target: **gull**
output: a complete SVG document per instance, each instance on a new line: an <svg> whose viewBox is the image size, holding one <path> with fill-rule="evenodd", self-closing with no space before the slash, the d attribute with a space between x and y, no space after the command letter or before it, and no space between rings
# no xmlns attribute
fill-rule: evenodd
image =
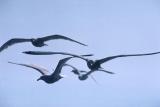
<svg viewBox="0 0 160 107"><path fill-rule="evenodd" d="M76 75L78 75L79 80L86 80L88 78L89 74L94 81L96 81L92 75L90 75L90 74L94 71L90 71L88 72L83 70L79 70L73 66L69 64L64 64L64 66L69 66L74 70L70 71L72 72ZM106 73L114 74L116 73L108 71L101 69L95 71L102 71Z"/></svg>
<svg viewBox="0 0 160 107"><path fill-rule="evenodd" d="M88 74L87 71L81 70L79 70L75 67L71 65L66 63L65 65L64 63L64 66L68 66L72 68L74 70L70 71L72 72L76 75L78 75L78 79L82 81L87 79L88 77L88 75L85 75ZM98 84L98 83L95 78L91 75L90 75L93 81ZM86 74L82 74L85 73L86 73Z"/></svg>
<svg viewBox="0 0 160 107"><path fill-rule="evenodd" d="M42 76L39 76L41 77L37 79L37 81L42 80L47 83L49 84L54 83L65 77L65 76L60 74L62 70L63 66L70 58L70 57L62 59L58 62L58 64L56 68L53 73L49 75L48 73L49 71L45 69L35 65L31 64L23 64L19 63L9 62L8 63L19 65L35 69L36 70L42 74Z"/></svg>
<svg viewBox="0 0 160 107"><path fill-rule="evenodd" d="M64 64L64 66L68 66L72 68L74 70L70 71L76 75L78 75L79 80L85 80L89 77L87 75L86 78L81 78L81 77L83 73L87 73L87 71L79 70L75 67L69 64Z"/></svg>
<svg viewBox="0 0 160 107"><path fill-rule="evenodd" d="M55 35L45 36L47 37L35 38L28 39L20 38L14 38L9 40L0 47L0 52L9 47L10 46L11 46L18 43L31 42L33 46L38 47L48 46L49 45L45 44L46 41L59 39L66 40L77 43L84 46L88 46L87 45L72 39L65 36L60 35L56 34Z"/></svg>
<svg viewBox="0 0 160 107"><path fill-rule="evenodd" d="M117 58L127 57L136 56L146 56L160 54L160 52L155 52L153 53L138 54L133 54L119 55L111 56L96 60L93 60L79 56L73 56L79 58L80 58L86 61L88 67L91 71L86 74L86 76L90 74L95 71L103 71L110 74L115 74L112 72L104 70L105 69L101 67L101 63L102 64L106 62L110 61ZM35 51L26 51L22 53L33 55L51 55L56 53L54 52L52 52L48 51L50 52ZM66 53L61 53L62 55L66 55Z"/></svg>

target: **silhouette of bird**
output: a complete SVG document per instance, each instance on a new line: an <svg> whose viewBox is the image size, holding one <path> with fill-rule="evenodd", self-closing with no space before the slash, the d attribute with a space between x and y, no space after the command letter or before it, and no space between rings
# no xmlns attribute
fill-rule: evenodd
<svg viewBox="0 0 160 107"><path fill-rule="evenodd" d="M116 74L113 72L107 71L103 69L98 69L100 70L91 70L85 74L83 74L79 77L83 80L84 80L88 78L88 76L92 74L93 72L98 71L102 71L106 73L112 74Z"/></svg>
<svg viewBox="0 0 160 107"><path fill-rule="evenodd" d="M82 81L87 79L88 77L89 76L85 74L87 74L87 71L81 70L79 70L75 67L71 65L66 63L65 65L64 63L64 66L68 66L72 68L74 70L70 71L72 72L76 75L78 75L78 79ZM97 80L91 75L90 75L93 81L98 84Z"/></svg>
<svg viewBox="0 0 160 107"><path fill-rule="evenodd" d="M59 39L66 40L77 43L84 46L88 46L87 45L72 39L65 36L59 35L55 34L57 35L52 35L44 37L38 38L25 39L23 38L14 38L9 40L0 47L0 52L9 47L10 46L14 45L14 44L26 42L31 42L33 46L38 47L47 46L49 45L45 44L46 41Z"/></svg>
<svg viewBox="0 0 160 107"><path fill-rule="evenodd" d="M42 80L49 84L54 83L58 81L64 77L64 76L60 74L62 70L63 65L72 57L68 57L68 58L61 59L58 63L57 67L56 68L52 74L48 75L48 70L45 69L35 65L31 64L23 64L19 63L9 62L8 63L19 65L35 69L36 70L42 74L42 76L41 77L37 79L37 81Z"/></svg>
<svg viewBox="0 0 160 107"><path fill-rule="evenodd" d="M81 76L83 73L87 73L87 71L79 70L75 67L69 64L64 64L64 66L68 66L72 68L74 70L70 71L76 75L78 75L79 80L84 80L88 78L88 76L85 78L81 78Z"/></svg>
<svg viewBox="0 0 160 107"><path fill-rule="evenodd" d="M77 75L78 75L79 80L86 80L87 79L89 75L91 76L94 81L96 81L92 75L89 74L91 74L93 71L89 71L89 72L81 70L79 70L73 66L68 64L63 65L66 66L64 65L69 66L74 70L70 71L72 72ZM112 72L101 69L95 71L102 71L106 73L115 74Z"/></svg>
<svg viewBox="0 0 160 107"><path fill-rule="evenodd" d="M76 56L74 57L80 58L86 61L87 63L88 68L92 71L88 72L88 74L86 74L86 76L90 74L95 71L103 71L110 74L114 74L115 73L111 72L104 70L105 69L101 67L101 63L102 64L111 60L118 58L126 57L137 56L146 56L160 54L160 52L156 52L152 53L138 54L119 55L111 56L96 60L93 60L79 56L78 57ZM48 52L34 51L25 51L27 52L22 52L24 53L34 55L51 55L56 53L54 52ZM61 53L62 55L66 55L66 53Z"/></svg>

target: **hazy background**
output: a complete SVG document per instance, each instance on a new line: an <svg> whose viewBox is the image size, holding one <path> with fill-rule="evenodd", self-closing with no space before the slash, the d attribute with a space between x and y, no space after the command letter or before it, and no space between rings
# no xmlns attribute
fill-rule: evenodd
<svg viewBox="0 0 160 107"><path fill-rule="evenodd" d="M0 53L0 65L1 69L0 74L0 106L3 107L78 107L154 107L160 107L160 65L159 67L160 59L160 55L141 57L119 58L104 64L103 67L110 71L115 72L115 75L111 75L100 72L95 72L93 75L99 83L99 86L90 78L85 81L79 81L76 76L68 72L72 69L65 67L62 73L68 75L68 78L65 78L54 84L49 85L41 81L35 81L41 75L32 69L14 65L8 64L7 61L12 61L22 63L31 63L43 66L50 70L56 66L59 60L65 56L60 55L50 56L31 56L22 54L21 51L32 50L40 50L70 52L70 53L81 54L93 53L96 55L90 58L96 59L108 56L121 54L142 53L160 51L160 4L159 0L0 0L0 45L1 45L11 38L17 37L26 38L41 37L53 34L61 34L89 45L88 48L71 42L60 40L47 42L50 46L42 48L35 48L29 43L19 44L15 45ZM69 62L80 69L88 70L85 62L78 59L75 59Z"/></svg>

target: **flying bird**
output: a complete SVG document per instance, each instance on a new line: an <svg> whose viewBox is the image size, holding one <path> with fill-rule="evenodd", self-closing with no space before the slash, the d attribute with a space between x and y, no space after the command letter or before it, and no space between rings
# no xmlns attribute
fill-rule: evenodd
<svg viewBox="0 0 160 107"><path fill-rule="evenodd" d="M79 58L80 58L86 61L87 63L88 68L91 70L91 71L86 74L86 76L90 74L95 71L103 71L110 74L114 74L115 73L111 72L104 70L105 69L101 67L101 63L102 64L111 60L118 58L126 57L137 56L146 56L160 54L160 52L156 52L152 53L138 54L119 55L111 56L96 60L93 60L79 56L77 57L78 56L73 56ZM34 55L51 55L56 53L54 52L48 52L34 51L25 51L27 52L22 52L24 53ZM62 53L62 55L66 55L66 53Z"/></svg>
<svg viewBox="0 0 160 107"><path fill-rule="evenodd" d="M64 66L69 66L74 70L70 71L72 72L76 75L78 75L79 80L86 80L88 77L93 71L90 71L86 72L88 71L79 70L75 67L69 64L64 64ZM106 73L114 74L114 72L107 71L103 69L100 69L95 71L102 71ZM95 81L94 77L91 75L92 79Z"/></svg>
<svg viewBox="0 0 160 107"><path fill-rule="evenodd" d="M79 70L75 67L69 64L64 64L64 66L68 66L72 68L74 70L70 71L72 72L76 75L78 75L78 79L82 81L87 79L89 75L85 75L88 74L87 71L81 70ZM98 84L98 83L95 78L91 75L90 75L93 81Z"/></svg>
<svg viewBox="0 0 160 107"><path fill-rule="evenodd" d="M79 70L75 67L69 64L64 64L64 66L68 66L72 68L73 70L71 72L78 76L79 80L85 80L89 77L87 75L86 78L81 78L81 77L83 73L87 73L87 71Z"/></svg>
<svg viewBox="0 0 160 107"><path fill-rule="evenodd" d="M42 80L47 83L49 84L54 83L58 81L64 77L65 76L61 75L61 72L64 65L71 57L66 58L62 59L58 62L58 64L56 68L52 74L48 75L48 73L49 71L45 69L35 65L31 64L23 64L19 63L9 62L8 63L19 65L35 69L36 70L42 74L42 76L39 76L41 77L37 79L37 81Z"/></svg>
<svg viewBox="0 0 160 107"><path fill-rule="evenodd" d="M48 46L49 45L45 44L46 41L59 39L66 40L77 43L84 46L88 46L87 45L72 39L65 36L59 35L55 34L57 35L52 35L44 37L38 38L25 39L23 38L14 38L9 40L0 47L0 52L9 47L10 46L11 46L18 43L31 42L33 46L38 47Z"/></svg>

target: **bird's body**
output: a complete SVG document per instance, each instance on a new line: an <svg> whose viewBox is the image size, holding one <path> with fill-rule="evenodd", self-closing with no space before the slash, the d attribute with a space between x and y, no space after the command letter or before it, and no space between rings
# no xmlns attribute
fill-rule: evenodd
<svg viewBox="0 0 160 107"><path fill-rule="evenodd" d="M36 39L31 39L31 41L32 45L36 47L40 47L47 46L47 44L43 43L45 42L38 38Z"/></svg>
<svg viewBox="0 0 160 107"><path fill-rule="evenodd" d="M87 45L72 39L65 36L59 35L52 35L48 36L39 38L33 38L29 39L21 38L14 38L9 40L0 47L0 52L9 47L10 46L14 45L15 44L27 42L31 42L33 46L38 47L48 46L47 45L46 43L45 45L45 42L51 40L55 40L60 39L69 41L77 43L84 46L88 46Z"/></svg>
<svg viewBox="0 0 160 107"><path fill-rule="evenodd" d="M42 80L49 84L55 83L56 82L63 78L62 76L58 75L51 75L53 76L49 75L43 75L45 76L41 76L41 78L37 80Z"/></svg>
<svg viewBox="0 0 160 107"><path fill-rule="evenodd" d="M89 72L83 76L87 76L89 75L95 71L103 71L110 74L114 74L113 72L107 71L102 68L101 65L102 64L111 60L118 58L126 57L137 56L146 56L160 54L160 52L156 52L152 53L138 54L119 55L111 56L96 60L93 60L79 56L73 56L84 60L85 60L89 69L90 69L90 72ZM56 53L54 52L48 52L34 51L28 51L23 53L34 55L51 55ZM61 53L62 55L66 55L66 53Z"/></svg>
<svg viewBox="0 0 160 107"><path fill-rule="evenodd" d="M52 74L49 75L45 72L48 70L43 69L38 66L33 65L29 64L23 64L11 62L8 63L19 65L24 66L35 69L35 70L39 71L42 75L39 79L36 80L42 80L49 84L54 83L58 81L64 77L65 76L61 75L61 72L64 65L70 58L69 56L69 58L65 58L60 60L55 70Z"/></svg>

